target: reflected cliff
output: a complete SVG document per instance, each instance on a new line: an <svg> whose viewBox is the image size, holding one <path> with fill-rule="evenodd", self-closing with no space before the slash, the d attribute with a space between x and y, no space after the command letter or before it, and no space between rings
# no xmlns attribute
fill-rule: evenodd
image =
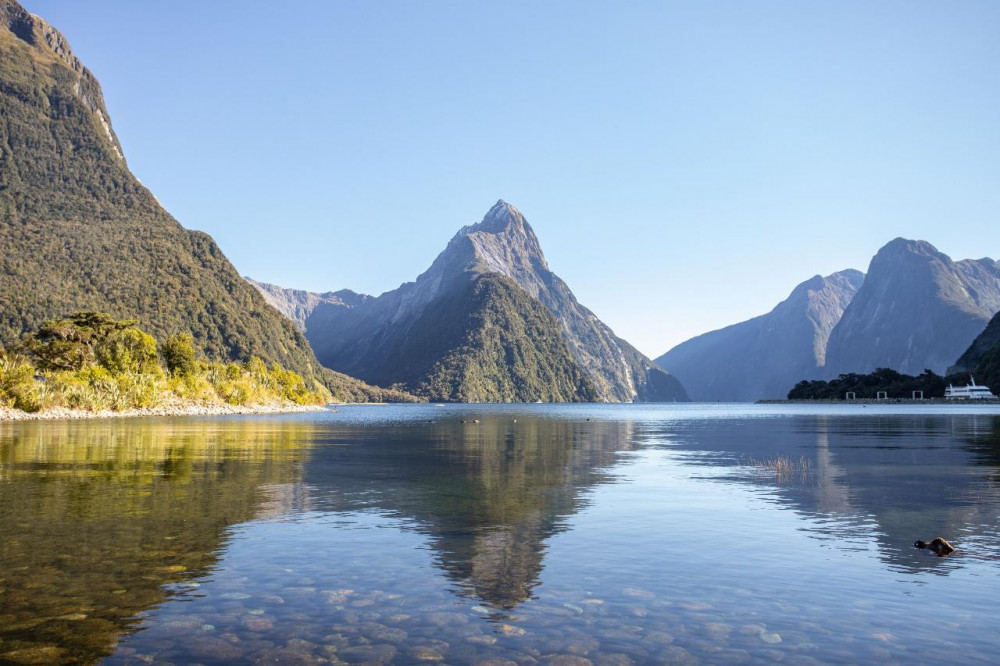
<svg viewBox="0 0 1000 666"><path fill-rule="evenodd" d="M253 421L205 420L131 421L0 424L0 599L0 635L3 651L54 662L87 663L111 654L120 636L136 629L142 615L206 576L218 564L232 525L255 518L302 476L304 449L314 430L309 424L270 424Z"/></svg>
<svg viewBox="0 0 1000 666"><path fill-rule="evenodd" d="M68 662L89 662L111 654L120 638L137 630L151 611L179 593L191 594L220 565L235 525L253 520L284 519L309 512L334 513L376 512L394 519L401 528L425 535L435 562L461 594L498 611L511 609L530 597L542 571L546 543L587 500L587 489L606 481L616 453L631 446L630 424L484 416L479 424L452 419L367 428L318 421L188 420L0 424L0 586L0 651L41 650L37 656Z"/></svg>
<svg viewBox="0 0 1000 666"><path fill-rule="evenodd" d="M861 416L855 417L814 415L794 417L793 427L775 428L771 419L749 419L720 424L709 433L679 423L669 431L686 461L726 469L725 480L741 479L766 488L774 501L787 505L811 520L803 525L818 538L834 542L835 547L862 549L874 541L879 556L892 570L905 573L928 572L945 574L961 565L963 557L992 557L1000 551L997 512L1000 502L1000 417L981 415L941 416ZM961 547L962 554L942 561L912 547L915 539L944 536ZM793 473L777 474L760 463L785 457L794 465Z"/></svg>
<svg viewBox="0 0 1000 666"><path fill-rule="evenodd" d="M494 609L510 609L529 598L542 570L546 539L563 529L567 519L587 502L587 489L610 480L606 470L615 462L616 453L632 446L632 425L626 422L584 422L483 416L481 423L462 423L458 420L409 425L404 429L381 429L375 439L354 429L330 434L314 451L305 476L312 509L328 512L374 510L402 519L407 527L427 535L439 566L461 591Z"/></svg>

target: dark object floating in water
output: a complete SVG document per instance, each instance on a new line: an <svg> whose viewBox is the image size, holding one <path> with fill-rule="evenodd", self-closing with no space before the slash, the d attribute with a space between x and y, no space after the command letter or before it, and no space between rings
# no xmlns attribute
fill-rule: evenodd
<svg viewBox="0 0 1000 666"><path fill-rule="evenodd" d="M955 548L951 544L941 537L937 537L930 542L929 543L922 540L917 540L914 544L915 547L919 549L928 549L939 556L945 556L954 552Z"/></svg>

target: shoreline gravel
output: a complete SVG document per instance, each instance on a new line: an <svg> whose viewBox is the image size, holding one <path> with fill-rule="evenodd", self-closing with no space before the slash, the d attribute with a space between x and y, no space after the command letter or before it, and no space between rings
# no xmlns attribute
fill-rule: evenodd
<svg viewBox="0 0 1000 666"><path fill-rule="evenodd" d="M278 403L274 404L247 406L187 404L171 405L115 411L107 410L98 411L76 410L65 408L56 408L34 413L0 407L0 422L7 421L70 420L175 416L242 415L254 415L326 411L327 407L316 405L300 405L293 403Z"/></svg>

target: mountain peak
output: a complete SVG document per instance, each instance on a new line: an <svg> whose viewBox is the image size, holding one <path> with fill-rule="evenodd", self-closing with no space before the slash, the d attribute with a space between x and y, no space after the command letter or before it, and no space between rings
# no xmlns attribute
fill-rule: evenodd
<svg viewBox="0 0 1000 666"><path fill-rule="evenodd" d="M68 41L59 31L42 18L27 11L16 0L0 0L0 38L6 42L16 38L34 61L46 63L55 62L70 70L76 79L71 89L73 94L96 119L116 156L124 162L122 147L112 128L110 117L106 109L100 85L95 77L74 54Z"/></svg>
<svg viewBox="0 0 1000 666"><path fill-rule="evenodd" d="M903 253L949 259L934 246L929 242L922 240L912 240L901 237L897 237L888 243L879 250L876 256L898 255Z"/></svg>
<svg viewBox="0 0 1000 666"><path fill-rule="evenodd" d="M477 232L483 232L495 234L512 231L525 235L533 234L522 213L514 206L500 199L488 211L480 222L466 227L460 232L466 235Z"/></svg>
<svg viewBox="0 0 1000 666"><path fill-rule="evenodd" d="M447 384L452 396L481 395L496 380L509 387L526 380L520 369L527 364L551 369L549 360L536 362L534 350L546 340L546 331L554 331L557 344L540 356L557 360L565 343L574 363L584 372L595 394L578 387L577 396L613 401L687 401L687 394L679 382L622 339L578 302L567 285L549 270L538 239L519 210L502 199L494 203L480 222L461 228L428 269L413 281L353 308L325 309L326 321L312 315L306 330L321 360L326 366L388 384L402 383L431 396ZM459 347L447 350L451 334L458 334ZM508 329L500 339L492 337L501 325ZM558 385L558 376L551 373L544 381ZM472 328L447 328L463 320ZM522 346L519 340L537 338L534 345ZM521 399L531 398L522 388L516 394ZM489 347L498 339L500 347Z"/></svg>
<svg viewBox="0 0 1000 666"><path fill-rule="evenodd" d="M519 282L521 278L531 277L528 282L536 281L538 271L548 271L548 266L538 240L530 226L517 208L500 199L489 210L481 221L461 228L429 270L428 275L437 274L436 268L455 270L460 273L467 271L475 273L498 273ZM537 288L528 288L529 293L534 297L537 292Z"/></svg>
<svg viewBox="0 0 1000 666"><path fill-rule="evenodd" d="M830 336L827 351L827 372L830 377L846 372L867 372L885 366L907 374L917 374L928 368L941 373L965 350L1000 308L1000 267L994 261L954 261L927 241L896 238L881 248L872 260L864 282Z"/></svg>

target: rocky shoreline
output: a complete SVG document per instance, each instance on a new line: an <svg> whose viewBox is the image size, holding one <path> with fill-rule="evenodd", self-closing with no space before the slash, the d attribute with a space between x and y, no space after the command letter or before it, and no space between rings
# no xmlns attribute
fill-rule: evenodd
<svg viewBox="0 0 1000 666"><path fill-rule="evenodd" d="M56 408L34 413L0 407L0 421L70 420L176 416L243 415L275 414L326 411L326 407L318 405L301 405L290 402L248 406L228 405L175 404L117 411L108 410L92 411L63 408Z"/></svg>

